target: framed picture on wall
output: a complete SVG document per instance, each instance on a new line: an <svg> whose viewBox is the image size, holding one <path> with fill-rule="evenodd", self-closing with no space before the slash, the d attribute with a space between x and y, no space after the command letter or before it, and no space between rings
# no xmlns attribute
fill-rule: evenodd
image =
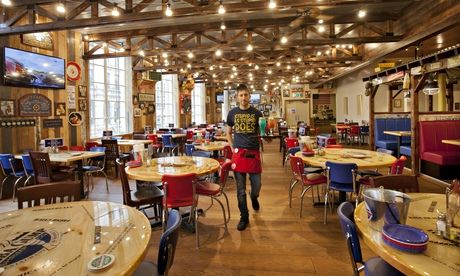
<svg viewBox="0 0 460 276"><path fill-rule="evenodd" d="M265 106L265 110L271 111L272 109L272 105L270 104L266 104Z"/></svg>
<svg viewBox="0 0 460 276"><path fill-rule="evenodd" d="M65 116L66 114L66 103L62 102L55 102L54 105L54 112L55 116Z"/></svg>
<svg viewBox="0 0 460 276"><path fill-rule="evenodd" d="M270 111L267 110L263 111L264 118L265 117L269 117L269 112Z"/></svg>
<svg viewBox="0 0 460 276"><path fill-rule="evenodd" d="M147 113L150 114L154 114L155 112L155 105L153 104L149 104L147 107Z"/></svg>
<svg viewBox="0 0 460 276"><path fill-rule="evenodd" d="M262 112L265 110L265 106L262 104L261 104L257 106L257 109Z"/></svg>
<svg viewBox="0 0 460 276"><path fill-rule="evenodd" d="M78 101L79 111L87 111L87 108L86 99L79 99Z"/></svg>
<svg viewBox="0 0 460 276"><path fill-rule="evenodd" d="M4 117L14 117L15 115L15 101L11 99L12 100L0 100L0 106L1 116Z"/></svg>
<svg viewBox="0 0 460 276"><path fill-rule="evenodd" d="M140 117L142 114L142 110L139 108L134 108L134 117Z"/></svg>
<svg viewBox="0 0 460 276"><path fill-rule="evenodd" d="M78 93L79 97L81 97L86 98L87 96L87 86L82 85L78 85Z"/></svg>
<svg viewBox="0 0 460 276"><path fill-rule="evenodd" d="M133 100L132 101L133 105L138 105L139 102L138 97L137 95L133 95Z"/></svg>
<svg viewBox="0 0 460 276"><path fill-rule="evenodd" d="M402 105L402 100L400 99L395 99L393 103L393 107L396 108L400 108Z"/></svg>

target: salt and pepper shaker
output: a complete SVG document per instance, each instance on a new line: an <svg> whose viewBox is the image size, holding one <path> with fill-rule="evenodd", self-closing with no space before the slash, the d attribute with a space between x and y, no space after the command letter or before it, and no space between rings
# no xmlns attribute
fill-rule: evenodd
<svg viewBox="0 0 460 276"><path fill-rule="evenodd" d="M446 218L446 214L444 213L438 213L438 215L436 225L436 234L439 236L445 236L446 232L447 224Z"/></svg>

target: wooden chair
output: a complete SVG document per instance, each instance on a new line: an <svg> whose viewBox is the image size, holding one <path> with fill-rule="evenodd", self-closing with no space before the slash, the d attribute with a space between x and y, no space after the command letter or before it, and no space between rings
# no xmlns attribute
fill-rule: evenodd
<svg viewBox="0 0 460 276"><path fill-rule="evenodd" d="M155 219L159 221L162 216L162 207L163 191L162 191L156 187L152 186L148 189L132 190L130 187L128 178L125 170L125 166L123 162L119 159L115 160L120 173L120 177L122 186L123 198L123 204L136 208L136 209L144 211L149 208L153 208L154 212L154 216L150 217L144 212L149 219Z"/></svg>
<svg viewBox="0 0 460 276"><path fill-rule="evenodd" d="M52 183L35 185L19 188L17 192L18 205L18 209L23 209L25 201L27 203L27 207L40 206L43 199L45 205L52 204L60 202L64 202L67 197L67 202L74 201L80 201L80 183L71 181L64 181L62 182L56 182Z"/></svg>
<svg viewBox="0 0 460 276"><path fill-rule="evenodd" d="M398 175L390 175L375 177L370 178L371 187L378 187L382 186L386 189L396 190L401 192L408 193L419 192L419 186L418 181L416 176L410 175L404 175L400 174Z"/></svg>
<svg viewBox="0 0 460 276"><path fill-rule="evenodd" d="M35 174L36 184L43 184L60 181L66 180L74 177L74 168L70 167L59 167L53 168L48 153L40 152L29 152L30 157L32 162L32 166Z"/></svg>
<svg viewBox="0 0 460 276"><path fill-rule="evenodd" d="M127 154L119 153L118 143L117 140L102 140L102 147L106 147L105 155L106 153L106 163L104 167L105 167L106 171L109 165L114 166L115 170L115 175L117 178L118 174L118 167L116 163L116 159L120 159L123 163L129 160L130 156Z"/></svg>

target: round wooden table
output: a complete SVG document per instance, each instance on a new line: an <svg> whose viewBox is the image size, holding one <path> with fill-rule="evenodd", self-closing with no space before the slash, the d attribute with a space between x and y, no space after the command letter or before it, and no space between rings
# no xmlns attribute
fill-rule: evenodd
<svg viewBox="0 0 460 276"><path fill-rule="evenodd" d="M142 261L147 250L151 234L150 222L142 213L133 208L116 203L91 201L79 201L39 206L0 214L0 238L2 246L0 248L0 266L6 269L1 275L130 275ZM115 263L104 271L96 272L91 272L86 268L91 259L100 254L111 254L115 256Z"/></svg>
<svg viewBox="0 0 460 276"><path fill-rule="evenodd" d="M164 174L179 175L191 173L195 173L198 176L206 175L217 171L220 166L219 162L211 158L188 156L174 156L172 157L164 157L152 159L150 166L143 165L135 168L126 167L126 172L130 179L145 181L160 182Z"/></svg>
<svg viewBox="0 0 460 276"><path fill-rule="evenodd" d="M441 194L410 193L411 200L406 224L419 228L429 235L429 242L427 250L421 254L413 254L398 250L387 245L382 240L381 233L371 228L368 223L366 208L363 202L359 204L355 211L354 217L356 225L365 243L376 253L389 263L407 275L460 275L460 246L455 244L436 235L433 232L436 228L437 213L436 208L445 213L446 207L445 195ZM434 201L436 204L434 208L430 208ZM460 233L460 228L455 230Z"/></svg>
<svg viewBox="0 0 460 276"><path fill-rule="evenodd" d="M207 145L203 143L198 145L195 145L195 149L205 151L219 151L224 149L224 147L229 143L223 142L211 142Z"/></svg>
<svg viewBox="0 0 460 276"><path fill-rule="evenodd" d="M391 166L394 161L396 161L395 157L391 155L368 150L356 149L325 149L326 154L323 156L316 155L312 156L306 156L302 155L302 152L297 152L295 155L302 158L304 162L310 165L314 166L318 166L325 167L326 161L330 161L340 163L356 163L359 169L365 169L372 168L387 167Z"/></svg>

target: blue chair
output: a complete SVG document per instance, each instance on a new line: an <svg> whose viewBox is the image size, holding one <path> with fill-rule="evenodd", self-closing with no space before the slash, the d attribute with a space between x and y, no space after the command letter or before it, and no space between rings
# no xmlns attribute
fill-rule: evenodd
<svg viewBox="0 0 460 276"><path fill-rule="evenodd" d="M359 239L356 229L356 226L353 220L353 216L354 208L352 204L348 202L344 202L338 207L337 212L343 233L345 237L353 268L354 274L355 276L359 275L360 271L364 270L366 275L386 275L390 276L397 275L404 275L396 269L379 257L374 257L369 259L365 262L363 261L361 251ZM359 268L357 264L361 264Z"/></svg>
<svg viewBox="0 0 460 276"><path fill-rule="evenodd" d="M326 163L327 177L328 181L327 182L325 197L324 207L324 224L328 223L327 222L327 206L329 194L330 190L334 191L338 191L344 193L349 192L352 194L357 195L356 180L356 175L357 165L354 163L339 163L328 161ZM332 202L335 201L333 197ZM356 198L356 204L358 201ZM331 210L332 212L332 205Z"/></svg>
<svg viewBox="0 0 460 276"><path fill-rule="evenodd" d="M192 154L195 150L195 146L192 144L185 144L185 152L186 156L192 156Z"/></svg>
<svg viewBox="0 0 460 276"><path fill-rule="evenodd" d="M165 150L163 149L168 149L170 155L173 155L174 150L177 150L178 148L178 146L173 142L172 135L170 134L162 134L163 151Z"/></svg>
<svg viewBox="0 0 460 276"><path fill-rule="evenodd" d="M90 163L89 165L82 166L82 169L85 174L88 178L88 188L89 186L89 179L91 176L92 190L94 187L93 173L101 173L105 176L106 186L107 192L109 192L108 181L107 175L105 171L105 155L104 156L96 157L91 158ZM105 153L106 149L105 147L94 147L90 148L91 153L92 152L103 152ZM98 165L93 165L96 164Z"/></svg>
<svg viewBox="0 0 460 276"><path fill-rule="evenodd" d="M179 235L179 231L181 223L181 217L178 210L172 209L169 211L166 229L160 238L159 247L158 253L157 264L147 261L142 262L134 273L133 276L148 275L167 275L169 270L173 263L175 254L176 247Z"/></svg>
<svg viewBox="0 0 460 276"><path fill-rule="evenodd" d="M27 177L24 183L25 186L33 176L34 178L35 174L33 168L32 161L30 155L26 154L25 154L23 155L22 156L22 160L24 171Z"/></svg>
<svg viewBox="0 0 460 276"><path fill-rule="evenodd" d="M7 180L10 177L14 177L18 179L14 182L13 191L13 202L15 199L15 193L17 188L17 184L21 181L20 180L26 176L26 174L24 170L18 166L17 161L12 154L0 154L0 163L2 170L3 173L5 177L2 182L1 184L0 199L2 196L3 188L4 184Z"/></svg>
<svg viewBox="0 0 460 276"><path fill-rule="evenodd" d="M211 158L211 152L207 151L203 151L197 150L192 152L192 156L202 157Z"/></svg>

